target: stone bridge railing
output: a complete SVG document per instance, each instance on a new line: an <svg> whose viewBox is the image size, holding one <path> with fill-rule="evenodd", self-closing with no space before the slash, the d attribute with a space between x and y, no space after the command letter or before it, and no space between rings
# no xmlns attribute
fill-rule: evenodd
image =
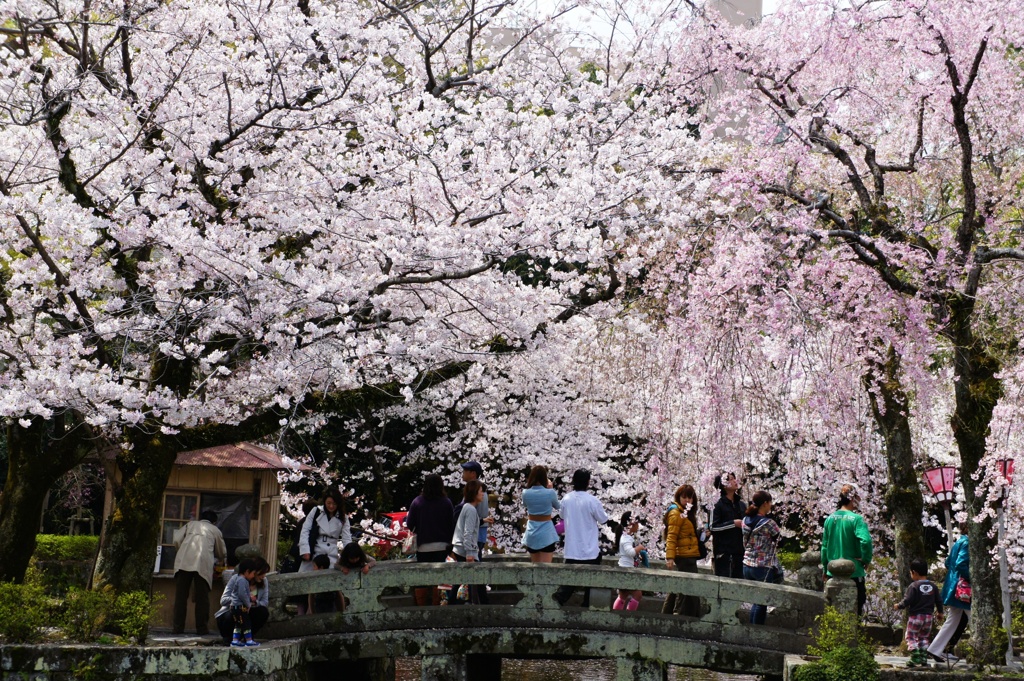
<svg viewBox="0 0 1024 681"><path fill-rule="evenodd" d="M367 574L324 571L271 577L271 621L260 635L265 638L309 637L307 659L324 661L357 657L444 656L480 653L509 656L560 657L622 657L661 665L673 664L736 672L779 674L784 653L805 653L814 617L825 609L823 594L798 588L654 569L625 570L613 567L490 561L478 564L419 564L408 562L380 563ZM560 585L611 590L621 588L701 597L705 610L700 617L671 616L649 611L611 611L608 606L585 608L559 605L552 596ZM492 584L504 597L500 605L419 607L394 596L418 586L465 583ZM287 596L341 590L350 603L344 613L296 616L283 607ZM763 603L774 607L765 626L748 625L745 604Z"/></svg>
<svg viewBox="0 0 1024 681"><path fill-rule="evenodd" d="M357 681L394 680L394 658L420 656L422 681L491 681L499 677L502 657L613 658L619 681L667 681L669 664L776 677L782 673L785 653L803 653L808 642L807 631L825 603L822 592L659 570L622 570L612 567L541 565L510 561L493 561L478 565L393 563L380 564L365 575L331 571L270 577L273 620L259 634L262 647L241 650L223 646L11 645L0 645L0 681L80 681L89 677L109 681L246 681L333 681L340 677ZM655 607L629 612L608 610L608 598L592 597L590 609L560 605L551 597L561 584L606 589L626 588L658 593L681 593L701 597L705 607L701 617L662 616ZM406 593L410 587L467 581L494 585L491 606L415 607ZM344 614L296 616L283 605L287 595L342 590L351 603ZM744 603L769 603L768 626L750 626Z"/></svg>

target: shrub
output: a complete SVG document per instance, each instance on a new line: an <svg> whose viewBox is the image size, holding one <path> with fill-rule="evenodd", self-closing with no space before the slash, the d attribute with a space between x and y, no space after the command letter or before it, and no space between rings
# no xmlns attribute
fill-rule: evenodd
<svg viewBox="0 0 1024 681"><path fill-rule="evenodd" d="M829 606L824 613L816 618L817 626L814 645L809 646L808 653L821 656L821 660L794 668L794 681L876 681L879 677L879 667L874 658L873 651L860 630L857 617L852 614L841 613Z"/></svg>
<svg viewBox="0 0 1024 681"><path fill-rule="evenodd" d="M811 655L822 656L834 651L851 647L869 647L867 640L861 632L857 615L850 613L843 613L831 607L826 607L825 611L815 618L817 626L814 636L814 643L807 649Z"/></svg>
<svg viewBox="0 0 1024 681"><path fill-rule="evenodd" d="M149 627L156 617L159 599L150 597L145 591L133 591L118 595L113 605L111 620L123 637L141 645L145 643Z"/></svg>
<svg viewBox="0 0 1024 681"><path fill-rule="evenodd" d="M287 539L277 541L277 554L278 570L281 565L292 545L292 541Z"/></svg>
<svg viewBox="0 0 1024 681"><path fill-rule="evenodd" d="M39 641L42 637L44 628L47 624L47 599L43 587L37 582L30 579L23 584L0 583L0 638L9 643L30 643Z"/></svg>
<svg viewBox="0 0 1024 681"><path fill-rule="evenodd" d="M99 537L87 535L66 536L62 535L36 535L36 547L32 558L37 561L66 561L70 560L87 561L92 561L98 548Z"/></svg>
<svg viewBox="0 0 1024 681"><path fill-rule="evenodd" d="M879 667L871 650L863 647L852 648L844 647L830 651L820 661L796 667L794 671L794 681L877 681L879 677Z"/></svg>
<svg viewBox="0 0 1024 681"><path fill-rule="evenodd" d="M91 642L95 640L108 620L115 601L114 592L107 590L95 591L72 588L65 597L63 615L60 620L61 629L65 636L73 641L86 642Z"/></svg>
<svg viewBox="0 0 1024 681"><path fill-rule="evenodd" d="M36 567L40 573L43 587L51 595L61 597L72 588L86 589L88 583L92 564L98 545L98 537L88 536L38 535L36 548L32 557L32 565Z"/></svg>
<svg viewBox="0 0 1024 681"><path fill-rule="evenodd" d="M157 601L141 590L118 594L109 589L95 591L72 589L64 600L64 612L61 621L62 632L69 639L82 642L92 642L101 637L102 632L113 630L120 634L122 640L144 644L149 628L155 617Z"/></svg>
<svg viewBox="0 0 1024 681"><path fill-rule="evenodd" d="M780 551L778 553L779 560L786 574L795 576L797 572L802 566L800 559L802 551Z"/></svg>
<svg viewBox="0 0 1024 681"><path fill-rule="evenodd" d="M49 596L62 598L71 589L86 589L88 584L92 566L91 562L77 561L38 561L33 563L39 574L39 582Z"/></svg>

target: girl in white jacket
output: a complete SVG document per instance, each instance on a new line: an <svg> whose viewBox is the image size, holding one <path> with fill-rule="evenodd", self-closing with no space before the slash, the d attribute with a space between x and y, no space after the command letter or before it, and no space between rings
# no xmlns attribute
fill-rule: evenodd
<svg viewBox="0 0 1024 681"><path fill-rule="evenodd" d="M618 567L631 568L635 567L637 558L645 549L643 545L634 546L634 536L639 527L639 519L633 519L631 512L627 511L622 516L616 539L619 551ZM633 611L638 608L642 597L642 590L618 589L618 596L614 602L613 609Z"/></svg>

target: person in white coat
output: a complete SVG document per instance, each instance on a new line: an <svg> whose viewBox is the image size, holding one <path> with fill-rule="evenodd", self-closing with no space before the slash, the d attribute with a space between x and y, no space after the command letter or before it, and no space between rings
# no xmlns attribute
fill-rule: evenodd
<svg viewBox="0 0 1024 681"><path fill-rule="evenodd" d="M191 520L174 532L173 541L176 551L174 563L175 594L172 624L174 634L184 634L188 594L194 589L195 624L197 633L202 636L209 632L210 607L209 596L212 584L215 561L224 561L227 555L226 546L221 531L216 526L217 514L209 509L201 513L200 520Z"/></svg>
<svg viewBox="0 0 1024 681"><path fill-rule="evenodd" d="M343 546L352 541L350 523L345 512L343 495L337 489L330 489L326 494L322 505L315 508L306 517L299 539L299 550L302 561L298 572L313 571L312 559L314 555L323 554L328 556L331 568L335 567L339 554L339 540ZM313 534L313 525L316 524L316 530Z"/></svg>
<svg viewBox="0 0 1024 681"><path fill-rule="evenodd" d="M352 541L350 523L345 512L344 498L340 491L332 488L325 495L322 506L315 507L307 516L301 530L299 538L299 551L302 561L299 568L299 573L313 571L314 567L312 560L316 555L326 555L330 562L329 568L335 568L339 555L339 540L343 547ZM306 614L307 608L303 602L298 605L299 615Z"/></svg>

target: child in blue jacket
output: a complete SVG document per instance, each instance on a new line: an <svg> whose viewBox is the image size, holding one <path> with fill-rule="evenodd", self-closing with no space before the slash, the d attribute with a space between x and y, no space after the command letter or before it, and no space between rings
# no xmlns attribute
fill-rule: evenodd
<svg viewBox="0 0 1024 681"><path fill-rule="evenodd" d="M256 647L261 645L252 639L252 629L249 611L252 603L251 598L251 583L255 578L260 566L258 561L254 559L245 559L240 561L233 576L225 587L225 594L230 595L232 617L235 625L232 636L231 647Z"/></svg>

